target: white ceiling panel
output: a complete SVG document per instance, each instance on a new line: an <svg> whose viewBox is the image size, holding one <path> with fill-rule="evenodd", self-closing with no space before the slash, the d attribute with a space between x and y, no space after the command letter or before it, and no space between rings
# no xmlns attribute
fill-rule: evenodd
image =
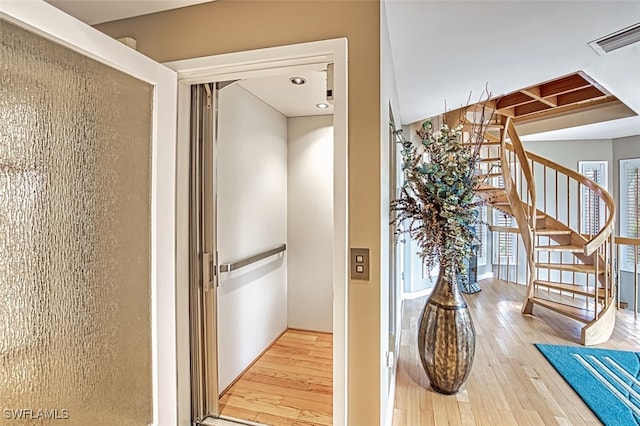
<svg viewBox="0 0 640 426"><path fill-rule="evenodd" d="M581 70L585 72L636 112L640 112L640 45L632 45L602 56L598 54L587 44L591 41L634 24L640 21L640 1L428 1L386 0L385 4L403 124L410 123L444 112L445 101L448 110L465 105L470 94L472 103L478 100L486 85L494 96L504 94ZM640 134L640 121L626 120L636 124L623 125L629 133Z"/></svg>
<svg viewBox="0 0 640 426"><path fill-rule="evenodd" d="M207 2L215 0L44 0L61 10L90 25L158 12Z"/></svg>
<svg viewBox="0 0 640 426"><path fill-rule="evenodd" d="M327 103L326 96L326 70L304 70L270 77L241 80L238 84L283 114L288 117L320 115L328 115L333 114L333 106L329 104L327 109L319 109L316 104ZM303 77L307 82L302 85L295 85L290 82L291 77Z"/></svg>
<svg viewBox="0 0 640 426"><path fill-rule="evenodd" d="M596 39L640 22L640 0L573 1L515 0L491 1L383 0L386 13L403 124L411 123L443 112L445 108L452 109L465 105L471 93L471 102L478 101L485 86L496 96L579 71L584 71L607 90L636 112L640 114L640 44L631 45L605 55L599 55L587 44ZM331 114L333 109L318 110L314 104L325 101L324 72L309 72L307 86L293 86L287 81L290 76L248 80L239 84L287 116ZM88 23L93 24L202 3L209 0L46 0L51 4ZM640 134L640 118L631 118L619 123L614 134L624 136ZM581 137L586 133L601 136L617 125L609 121L602 126L592 125L585 130L574 128L576 137ZM565 129L561 135L570 139L571 129Z"/></svg>

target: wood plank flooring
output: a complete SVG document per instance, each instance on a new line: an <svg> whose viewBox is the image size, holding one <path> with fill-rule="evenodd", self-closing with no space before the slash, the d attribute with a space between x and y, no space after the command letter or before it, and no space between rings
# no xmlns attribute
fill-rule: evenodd
<svg viewBox="0 0 640 426"><path fill-rule="evenodd" d="M534 307L534 316L524 316L520 313L525 287L496 280L485 280L480 283L482 292L465 296L470 308L477 334L476 353L473 368L469 378L459 394L451 396L440 395L432 390L419 360L416 337L418 317L425 298L404 301L401 344L398 365L393 426L459 425L600 425L596 417L532 344L539 343L578 345L582 324L540 307ZM640 351L640 320L628 311L618 311L615 331L610 341L597 347L623 350Z"/></svg>
<svg viewBox="0 0 640 426"><path fill-rule="evenodd" d="M332 334L293 330L289 329L285 332L232 386L220 399L220 410L222 415L274 426L297 426L332 425L332 391L333 387L332 350Z"/></svg>

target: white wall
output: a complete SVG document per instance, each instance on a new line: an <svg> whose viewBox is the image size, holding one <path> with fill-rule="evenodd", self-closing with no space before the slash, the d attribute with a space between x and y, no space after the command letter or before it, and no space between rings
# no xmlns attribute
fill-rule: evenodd
<svg viewBox="0 0 640 426"><path fill-rule="evenodd" d="M615 169L613 176L614 187L617 189L613 194L618 206L619 204L619 184L620 174L619 170L620 160L636 158L640 158L640 135L623 138L614 139L612 144L613 152L613 162ZM621 271L620 282L620 300L629 303L629 309L634 309L634 279L633 272L625 271ZM620 231L618 225L621 222L619 214L616 229L616 235L620 235ZM640 304L640 294L637 302Z"/></svg>
<svg viewBox="0 0 640 426"><path fill-rule="evenodd" d="M333 115L298 117L288 119L288 208L287 231L288 248L287 252L288 284L288 327L327 332L333 331L333 131Z"/></svg>
<svg viewBox="0 0 640 426"><path fill-rule="evenodd" d="M555 141L527 141L523 143L525 149L551 160L573 170L578 171L578 161L590 161L603 160L608 161L608 168L609 174L608 179L610 192L613 189L611 183L613 180L613 165L612 140L605 139L601 140L577 140Z"/></svg>
<svg viewBox="0 0 640 426"><path fill-rule="evenodd" d="M287 118L235 84L220 90L217 154L217 170L218 251L220 263L230 263L282 244L287 239ZM219 390L223 391L256 357L287 328L287 270L286 253L263 260L234 272L221 274L218 292L218 336Z"/></svg>
<svg viewBox="0 0 640 426"><path fill-rule="evenodd" d="M619 186L620 171L619 173L620 160L638 158L640 158L640 135L630 137L614 139L612 143L612 155L613 167L611 167L613 180L609 182L613 182L613 186L617 189ZM617 190L612 194L618 205L619 203L619 190Z"/></svg>

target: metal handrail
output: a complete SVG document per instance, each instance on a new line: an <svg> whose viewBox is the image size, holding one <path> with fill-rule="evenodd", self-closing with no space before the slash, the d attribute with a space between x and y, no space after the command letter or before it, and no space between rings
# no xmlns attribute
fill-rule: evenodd
<svg viewBox="0 0 640 426"><path fill-rule="evenodd" d="M249 265L258 261L279 253L286 251L286 244L283 244L277 247L263 252L237 261L235 262L224 264L219 265L219 270L222 274L222 272L230 272L241 268Z"/></svg>

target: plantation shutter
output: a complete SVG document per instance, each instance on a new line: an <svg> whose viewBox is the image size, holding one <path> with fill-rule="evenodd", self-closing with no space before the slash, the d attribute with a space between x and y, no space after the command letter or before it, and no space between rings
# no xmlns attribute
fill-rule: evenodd
<svg viewBox="0 0 640 426"><path fill-rule="evenodd" d="M587 187L582 185L580 216L581 214L581 233L591 235L597 234L604 224L604 207L603 203L598 195ZM604 187L607 186L607 161L586 161L584 162L579 162L579 172L596 183Z"/></svg>
<svg viewBox="0 0 640 426"><path fill-rule="evenodd" d="M620 233L624 236L635 238L639 238L640 220L640 159L632 160L621 160L621 166L620 205L621 221ZM632 246L623 246L624 253L623 258L623 266L627 269L632 269L634 261L634 251Z"/></svg>
<svg viewBox="0 0 640 426"><path fill-rule="evenodd" d="M493 231L493 264L499 264L506 265L507 263L514 264L515 260L516 234L512 233ZM508 215L497 209L493 209L493 222L494 226L512 228L517 226L515 220L512 216ZM505 188L504 179L502 175L491 178L493 186L500 188ZM500 167L496 164L489 169L489 173L495 173L500 171ZM511 163L511 169L518 167Z"/></svg>
<svg viewBox="0 0 640 426"><path fill-rule="evenodd" d="M487 211L487 207L482 205L479 209L478 223L475 225L475 229L478 240L477 255L477 265L486 265L486 231Z"/></svg>
<svg viewBox="0 0 640 426"><path fill-rule="evenodd" d="M508 232L494 232L495 237L494 242L495 246L494 251L495 255L494 260L495 264L499 263L503 264L510 263L515 263L515 234ZM498 210L494 209L494 225L500 227L505 227L512 228L516 227L515 219L511 216L504 213Z"/></svg>

